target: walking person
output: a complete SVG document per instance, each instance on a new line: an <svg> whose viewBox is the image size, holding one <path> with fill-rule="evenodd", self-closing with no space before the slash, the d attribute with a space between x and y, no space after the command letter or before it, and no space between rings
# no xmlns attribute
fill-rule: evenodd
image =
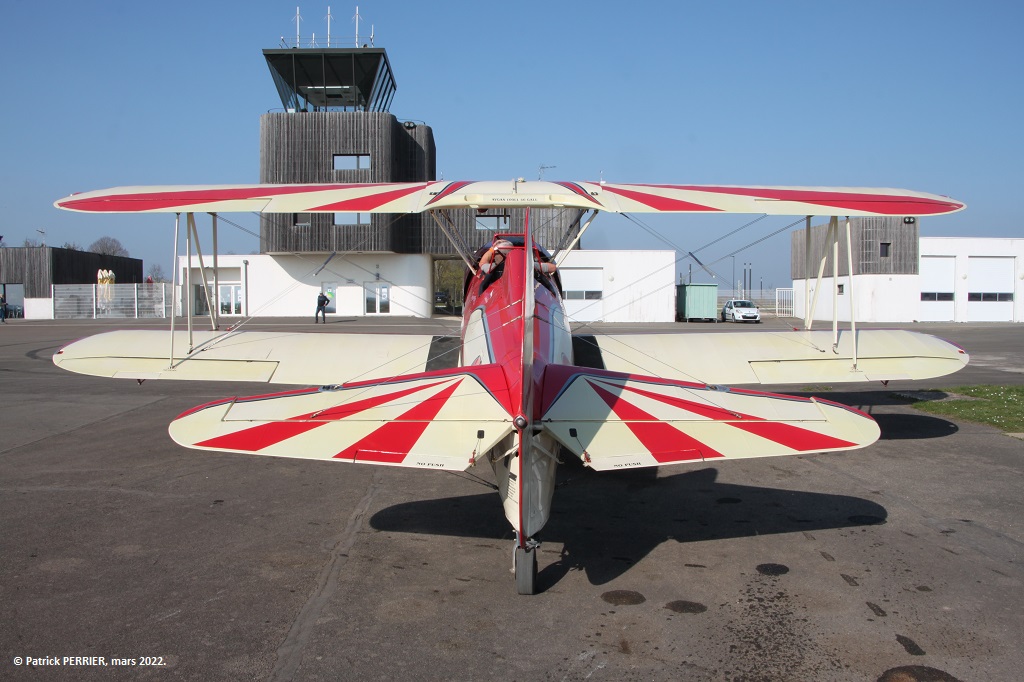
<svg viewBox="0 0 1024 682"><path fill-rule="evenodd" d="M331 300L326 296L324 292L321 292L317 299L317 306L315 316L315 323L319 322L321 314L323 315L323 323L326 324L326 307Z"/></svg>
<svg viewBox="0 0 1024 682"><path fill-rule="evenodd" d="M3 294L0 294L0 322L6 325L6 320L8 309L6 298Z"/></svg>

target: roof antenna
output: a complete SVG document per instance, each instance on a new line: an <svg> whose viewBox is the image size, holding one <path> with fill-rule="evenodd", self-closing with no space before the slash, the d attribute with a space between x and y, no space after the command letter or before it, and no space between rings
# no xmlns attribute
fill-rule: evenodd
<svg viewBox="0 0 1024 682"><path fill-rule="evenodd" d="M297 5L296 10L295 18L296 26L296 37L295 46L296 48L300 47L300 26L301 16L299 12L299 8Z"/></svg>
<svg viewBox="0 0 1024 682"><path fill-rule="evenodd" d="M370 45L372 47L374 47L374 26L375 25L371 24Z"/></svg>
<svg viewBox="0 0 1024 682"><path fill-rule="evenodd" d="M330 6L328 6L327 11L326 20L327 18L327 47L331 46L330 34L331 26L331 20L332 18Z"/></svg>
<svg viewBox="0 0 1024 682"><path fill-rule="evenodd" d="M538 169L538 180L542 180L545 169L552 169L558 167L555 165L545 165L541 164Z"/></svg>
<svg viewBox="0 0 1024 682"><path fill-rule="evenodd" d="M359 8L360 7L356 6L356 12L354 16L355 24L355 47L359 48L359 21L360 17L359 12Z"/></svg>

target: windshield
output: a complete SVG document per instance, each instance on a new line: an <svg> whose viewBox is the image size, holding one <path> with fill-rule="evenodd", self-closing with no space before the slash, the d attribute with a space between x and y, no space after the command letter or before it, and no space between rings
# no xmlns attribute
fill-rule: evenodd
<svg viewBox="0 0 1024 682"><path fill-rule="evenodd" d="M752 308L756 307L751 301L743 300L738 300L733 303L734 307L741 308Z"/></svg>

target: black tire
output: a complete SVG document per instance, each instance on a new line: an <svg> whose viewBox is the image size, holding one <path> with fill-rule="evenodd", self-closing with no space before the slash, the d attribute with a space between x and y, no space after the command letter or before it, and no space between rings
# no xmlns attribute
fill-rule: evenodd
<svg viewBox="0 0 1024 682"><path fill-rule="evenodd" d="M528 550L517 546L515 550L515 580L517 593L521 595L532 595L536 593L537 559L535 550Z"/></svg>

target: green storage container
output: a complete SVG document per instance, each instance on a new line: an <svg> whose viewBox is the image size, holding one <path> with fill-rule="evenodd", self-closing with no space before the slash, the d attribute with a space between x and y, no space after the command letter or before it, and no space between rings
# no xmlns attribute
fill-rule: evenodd
<svg viewBox="0 0 1024 682"><path fill-rule="evenodd" d="M676 317L677 321L718 321L717 290L718 284L694 284L677 284Z"/></svg>

